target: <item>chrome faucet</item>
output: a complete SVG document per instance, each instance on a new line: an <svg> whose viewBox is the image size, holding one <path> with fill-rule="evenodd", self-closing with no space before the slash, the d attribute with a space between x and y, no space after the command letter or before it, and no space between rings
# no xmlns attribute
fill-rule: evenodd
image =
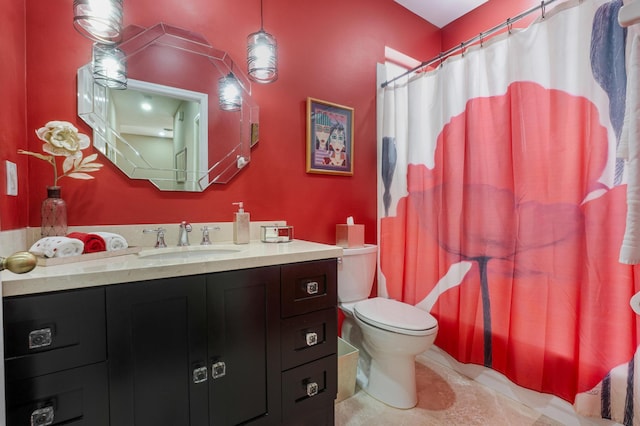
<svg viewBox="0 0 640 426"><path fill-rule="evenodd" d="M185 221L180 222L178 241L178 246L188 246L190 245L188 237L188 233L192 231L192 225Z"/></svg>

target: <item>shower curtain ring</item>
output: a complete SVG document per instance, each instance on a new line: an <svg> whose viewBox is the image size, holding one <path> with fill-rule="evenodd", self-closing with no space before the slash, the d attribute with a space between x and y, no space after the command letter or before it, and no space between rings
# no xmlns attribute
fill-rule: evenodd
<svg viewBox="0 0 640 426"><path fill-rule="evenodd" d="M480 46L483 47L483 34L481 31L479 35L480 42Z"/></svg>
<svg viewBox="0 0 640 426"><path fill-rule="evenodd" d="M511 18L507 18L506 23L507 28L510 35L512 34L512 25Z"/></svg>
<svg viewBox="0 0 640 426"><path fill-rule="evenodd" d="M464 57L465 53L465 46L464 42L461 42L460 46L461 56L462 57Z"/></svg>
<svg viewBox="0 0 640 426"><path fill-rule="evenodd" d="M544 0L541 1L541 7L540 5L541 11L541 18L544 19L545 19L545 9L546 5Z"/></svg>
<svg viewBox="0 0 640 426"><path fill-rule="evenodd" d="M440 52L439 54L439 58L440 64L439 62L439 67L442 67L443 65L443 52Z"/></svg>

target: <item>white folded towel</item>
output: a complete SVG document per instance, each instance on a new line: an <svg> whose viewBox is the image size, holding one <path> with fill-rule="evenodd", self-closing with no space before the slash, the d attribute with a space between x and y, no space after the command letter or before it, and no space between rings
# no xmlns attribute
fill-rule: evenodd
<svg viewBox="0 0 640 426"><path fill-rule="evenodd" d="M50 258L55 257L65 257L81 255L84 249L84 243L78 239L61 236L54 237L44 237L33 244L29 251L35 255L38 256Z"/></svg>
<svg viewBox="0 0 640 426"><path fill-rule="evenodd" d="M128 248L128 244L125 238L118 234L109 232L92 232L92 233L100 236L104 239L107 251L111 251L120 250Z"/></svg>

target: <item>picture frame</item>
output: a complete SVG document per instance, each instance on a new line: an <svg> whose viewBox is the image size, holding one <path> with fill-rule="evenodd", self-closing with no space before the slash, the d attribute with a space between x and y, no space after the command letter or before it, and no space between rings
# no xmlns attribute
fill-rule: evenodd
<svg viewBox="0 0 640 426"><path fill-rule="evenodd" d="M354 127L353 123L354 117L354 109L349 107L309 97L307 103L306 173L316 173L349 176L353 176L354 152Z"/></svg>
<svg viewBox="0 0 640 426"><path fill-rule="evenodd" d="M257 123L251 123L251 136L250 141L251 139L250 146L251 148L255 146L258 143L259 139L259 124Z"/></svg>
<svg viewBox="0 0 640 426"><path fill-rule="evenodd" d="M178 151L175 155L176 183L186 183L187 155L187 149L185 146L182 150Z"/></svg>

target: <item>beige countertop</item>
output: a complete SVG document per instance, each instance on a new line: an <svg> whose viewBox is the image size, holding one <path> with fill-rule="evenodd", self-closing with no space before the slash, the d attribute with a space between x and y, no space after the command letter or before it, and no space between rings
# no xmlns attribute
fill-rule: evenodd
<svg viewBox="0 0 640 426"><path fill-rule="evenodd" d="M214 243L211 247L232 248L240 251L203 257L160 259L146 258L137 254L131 254L95 260L83 261L53 266L39 266L27 274L15 274L7 270L0 272L3 297L73 289L180 276L194 275L275 265L342 257L342 247L298 240L286 243L264 243L253 239L249 244L237 245L230 243ZM154 248L143 248L146 254ZM201 246L192 246L194 250L200 250ZM178 250L176 247L168 250Z"/></svg>

